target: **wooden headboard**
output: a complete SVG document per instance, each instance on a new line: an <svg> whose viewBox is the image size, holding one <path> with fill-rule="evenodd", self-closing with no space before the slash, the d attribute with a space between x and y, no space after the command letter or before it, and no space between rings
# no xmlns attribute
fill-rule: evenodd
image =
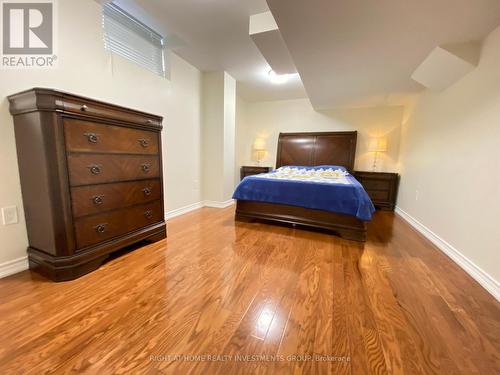
<svg viewBox="0 0 500 375"><path fill-rule="evenodd" d="M349 132L345 132L281 133L279 134L277 154L276 168L288 165L305 166L334 165L343 166L349 171L353 171L356 150L357 134L356 130Z"/></svg>

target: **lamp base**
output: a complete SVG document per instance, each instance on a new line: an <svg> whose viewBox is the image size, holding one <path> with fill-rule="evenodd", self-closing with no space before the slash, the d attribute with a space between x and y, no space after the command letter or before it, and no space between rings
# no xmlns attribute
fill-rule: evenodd
<svg viewBox="0 0 500 375"><path fill-rule="evenodd" d="M256 151L257 155L257 166L261 166L262 161L264 158L266 154L266 151L264 150L258 150Z"/></svg>
<svg viewBox="0 0 500 375"><path fill-rule="evenodd" d="M378 152L375 152L374 159L372 167L372 171L375 172L376 172L377 166L377 160Z"/></svg>

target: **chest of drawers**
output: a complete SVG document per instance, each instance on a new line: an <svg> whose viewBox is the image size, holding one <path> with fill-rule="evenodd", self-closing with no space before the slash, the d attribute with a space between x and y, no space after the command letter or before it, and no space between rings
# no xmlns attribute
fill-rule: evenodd
<svg viewBox="0 0 500 375"><path fill-rule="evenodd" d="M143 240L155 241L166 237L166 225L164 219L161 142L162 118L157 116L50 89L36 88L9 96L10 110L13 116L19 168L29 244L28 253L30 268L57 281L74 279L97 268L112 252Z"/></svg>

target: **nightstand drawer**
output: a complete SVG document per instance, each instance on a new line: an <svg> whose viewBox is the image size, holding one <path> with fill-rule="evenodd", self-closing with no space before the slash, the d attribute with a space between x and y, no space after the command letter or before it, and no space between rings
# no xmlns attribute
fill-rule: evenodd
<svg viewBox="0 0 500 375"><path fill-rule="evenodd" d="M362 183L363 187L367 190L389 190L391 186L392 182L391 180L378 180L374 179L372 180L364 179Z"/></svg>
<svg viewBox="0 0 500 375"><path fill-rule="evenodd" d="M242 166L240 170L240 178L241 180L246 177L249 176L264 173L268 173L273 170L272 169L271 167L251 166Z"/></svg>
<svg viewBox="0 0 500 375"><path fill-rule="evenodd" d="M370 198L374 201L388 201L390 197L390 191L388 190L367 190L367 192Z"/></svg>

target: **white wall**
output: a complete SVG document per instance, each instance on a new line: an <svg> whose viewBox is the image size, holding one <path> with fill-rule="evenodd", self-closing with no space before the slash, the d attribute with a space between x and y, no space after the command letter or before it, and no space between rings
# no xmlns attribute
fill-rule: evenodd
<svg viewBox="0 0 500 375"><path fill-rule="evenodd" d="M224 83L224 159L223 202L231 199L235 187L234 180L235 150L235 138L236 116L236 83L235 79L225 72Z"/></svg>
<svg viewBox="0 0 500 375"><path fill-rule="evenodd" d="M203 140L202 144L203 154L203 192L204 200L219 204L226 202L231 198L234 188L235 140L236 84L235 79L225 72L208 72L203 74Z"/></svg>
<svg viewBox="0 0 500 375"><path fill-rule="evenodd" d="M236 187L240 180L240 166L245 165L249 165L254 161L250 159L252 155L247 155L246 149L248 141L247 136L247 126L246 121L247 113L246 108L247 110L248 103L238 95L236 95L235 110L235 154L234 177L234 184ZM249 149L247 153L251 153Z"/></svg>
<svg viewBox="0 0 500 375"><path fill-rule="evenodd" d="M357 156L355 166L356 170L371 170L373 162L373 153L368 152L368 142L371 137L388 137L388 152L379 154L378 171L398 171L398 164L399 144L404 108L399 106L340 109L324 111L315 111L311 105L308 99L301 99L267 102L246 102L238 97L237 104L237 114L236 161L237 165L256 165L256 156L252 149L253 141L258 137L266 139L266 147L268 152L261 165L270 166L275 166L278 136L280 132L348 131L357 130L358 134Z"/></svg>
<svg viewBox="0 0 500 375"><path fill-rule="evenodd" d="M402 175L398 203L399 207L432 231L495 279L500 281L500 232L499 228L500 198L500 28L497 28L484 42L479 66L461 80L441 93L425 92L419 99L403 128L401 154Z"/></svg>
<svg viewBox="0 0 500 375"><path fill-rule="evenodd" d="M202 148L203 152L202 169L202 182L203 198L207 200L217 201L221 201L223 195L221 181L223 181L224 147L224 72L208 72L203 74L202 80L203 84L202 121L203 125L202 132Z"/></svg>
<svg viewBox="0 0 500 375"><path fill-rule="evenodd" d="M166 209L170 210L201 201L200 183L201 177L200 163L201 97L201 75L199 71L175 55L171 54L171 81L157 76L117 56L109 54L103 47L101 25L101 9L99 4L92 0L59 0L59 52L59 67L53 70L0 70L0 164L0 207L12 205L18 206L20 217L19 225L0 226L0 264L26 255L27 239L23 212L12 118L9 112L6 96L35 86L56 88L164 116L163 146L166 187Z"/></svg>

